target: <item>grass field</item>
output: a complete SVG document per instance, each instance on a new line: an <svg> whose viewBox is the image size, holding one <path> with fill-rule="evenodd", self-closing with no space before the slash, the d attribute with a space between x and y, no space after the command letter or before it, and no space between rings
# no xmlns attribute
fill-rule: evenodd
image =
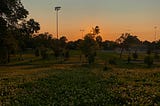
<svg viewBox="0 0 160 106"><path fill-rule="evenodd" d="M79 57L79 52L74 51L71 53L71 57L68 61L62 62L52 57L46 60L44 60L37 58L30 54L26 54L23 61L16 61L15 57L12 57L13 59L10 64L0 66L0 106L63 106L93 106L124 105L160 105L160 72L159 63L157 63L152 67L148 69L142 62L139 63L135 62L128 64L123 60L118 60L118 54L114 53L110 53L100 52L97 54L96 63L91 65L86 64L84 57L81 63ZM112 57L117 58L117 65L111 65L107 64L108 70L103 70L104 66L104 61ZM143 55L143 53L139 60L139 61L143 61L141 59Z"/></svg>

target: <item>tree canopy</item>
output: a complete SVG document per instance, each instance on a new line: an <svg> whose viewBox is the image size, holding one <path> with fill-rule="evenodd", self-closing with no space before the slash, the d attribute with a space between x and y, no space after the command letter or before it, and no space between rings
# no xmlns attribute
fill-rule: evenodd
<svg viewBox="0 0 160 106"><path fill-rule="evenodd" d="M21 2L21 0L1 0L0 3L0 18L1 18L8 23L7 24L7 25L11 25L12 26L18 23L18 21L23 19L26 18L29 13L24 7Z"/></svg>
<svg viewBox="0 0 160 106"><path fill-rule="evenodd" d="M121 35L116 41L119 45L121 49L120 58L122 56L123 50L128 50L129 52L131 48L135 48L140 45L141 41L137 38L137 36L132 35L129 33L125 33Z"/></svg>
<svg viewBox="0 0 160 106"><path fill-rule="evenodd" d="M1 50L0 57L0 63L2 59L3 63L6 63L7 60L9 63L9 57L11 52L15 51L19 47L20 49L24 48L27 43L31 45L30 39L27 39L26 35L27 36L31 35L36 32L40 29L40 26L38 22L34 21L34 19L30 19L29 21L26 21L27 16L29 13L24 7L21 1L22 0L0 0L0 46ZM20 23L22 22L23 24L21 25Z"/></svg>

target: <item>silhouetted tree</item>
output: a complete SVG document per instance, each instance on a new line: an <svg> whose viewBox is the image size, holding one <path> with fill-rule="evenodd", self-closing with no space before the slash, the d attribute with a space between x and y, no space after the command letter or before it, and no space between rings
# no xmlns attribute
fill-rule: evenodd
<svg viewBox="0 0 160 106"><path fill-rule="evenodd" d="M25 47L23 48L33 48L33 42L34 44L32 37L33 39L33 34L38 32L40 30L40 26L38 22L37 22L33 19L31 19L27 21L23 21L20 25L20 29L21 37L19 38L23 39L23 41L25 45L24 44Z"/></svg>
<svg viewBox="0 0 160 106"><path fill-rule="evenodd" d="M33 34L38 32L39 29L40 31L40 26L38 22L34 21L34 19L31 19L27 21L25 20L21 21L21 22L18 27L17 30L17 34L15 36L16 40L17 38L18 44L20 57L19 60L23 60L22 56L24 51L26 48L30 48L35 49L35 42L33 38L34 37Z"/></svg>
<svg viewBox="0 0 160 106"><path fill-rule="evenodd" d="M79 39L74 42L76 46L77 49L80 49L81 42L84 40L81 39Z"/></svg>
<svg viewBox="0 0 160 106"><path fill-rule="evenodd" d="M118 48L118 44L116 42L112 41L104 40L106 41L102 42L102 46L104 50L114 50L117 46Z"/></svg>
<svg viewBox="0 0 160 106"><path fill-rule="evenodd" d="M64 59L64 60L68 60L69 56L69 49L67 47L67 37L66 36L62 36L62 38L61 36L59 40L60 42L60 47L62 51L62 55Z"/></svg>
<svg viewBox="0 0 160 106"><path fill-rule="evenodd" d="M120 49L121 47L120 57L121 59L122 55L123 51L127 48L128 48L128 45L124 42L127 38L128 37L128 33L124 34L122 34L116 41L119 45Z"/></svg>
<svg viewBox="0 0 160 106"><path fill-rule="evenodd" d="M100 33L100 29L99 26L94 27L96 28L92 28L92 34L94 35L98 35Z"/></svg>
<svg viewBox="0 0 160 106"><path fill-rule="evenodd" d="M15 25L17 25L19 21L20 20L21 20L27 17L28 13L29 12L25 9L24 8L24 7L21 2L21 0L0 0L0 18L2 18L5 22L6 20L7 26L11 26L16 27Z"/></svg>
<svg viewBox="0 0 160 106"><path fill-rule="evenodd" d="M94 63L96 54L97 46L97 44L94 38L94 35L89 33L90 34L87 34L84 38L84 39L81 43L80 48L82 52L85 56L87 59L89 64Z"/></svg>
<svg viewBox="0 0 160 106"><path fill-rule="evenodd" d="M130 50L131 48L135 48L135 52L137 50L136 46L137 48L139 46L141 42L137 37L138 36L134 36L128 33L124 33L126 34L122 34L116 41L119 45L121 49L120 57L120 59L124 50L128 50L129 52L129 56L130 54Z"/></svg>
<svg viewBox="0 0 160 106"><path fill-rule="evenodd" d="M54 53L54 55L57 59L60 55L60 54L62 51L60 47L60 43L58 39L53 39L52 45L52 49Z"/></svg>
<svg viewBox="0 0 160 106"><path fill-rule="evenodd" d="M13 35L12 37L12 33L14 32L8 31L5 36L2 36L0 43L1 43L0 48L1 48L0 51L1 52L0 55L0 59L1 63L6 63L10 62L10 55L11 53L15 53L15 52L18 48L17 41L14 37Z"/></svg>
<svg viewBox="0 0 160 106"><path fill-rule="evenodd" d="M65 50L65 47L67 43L66 44L67 40L66 36L62 36L62 38L61 36L59 40L60 42L60 48L64 48Z"/></svg>
<svg viewBox="0 0 160 106"><path fill-rule="evenodd" d="M51 48L52 42L53 38L52 40L52 35L48 33L42 33L37 35L36 34L33 38L33 40L34 44L33 42L34 46L33 44L34 48L37 48L43 46L46 48Z"/></svg>
<svg viewBox="0 0 160 106"><path fill-rule="evenodd" d="M74 50L78 49L76 42L72 41L70 41L66 44L66 48L70 50Z"/></svg>
<svg viewBox="0 0 160 106"><path fill-rule="evenodd" d="M52 41L53 43L52 35L48 33L42 33L33 37L33 43L34 41L33 45L35 50L35 56L39 56L41 53L42 58L45 59L48 57L47 54L48 56L47 51L47 50L52 48Z"/></svg>
<svg viewBox="0 0 160 106"><path fill-rule="evenodd" d="M1 51L0 56L0 60L1 58L3 62L6 63L10 61L10 55L11 51L13 51L16 47L17 49L17 40L15 38L15 31L18 27L20 25L18 25L20 20L22 20L27 17L28 13L29 12L25 9L24 8L20 0L1 0L0 3L0 49L1 47L0 53Z"/></svg>
<svg viewBox="0 0 160 106"><path fill-rule="evenodd" d="M22 23L20 25L20 29L22 36L24 36L29 39L30 37L31 39L33 34L38 32L40 29L40 24L33 19L31 19L27 21L22 21Z"/></svg>
<svg viewBox="0 0 160 106"><path fill-rule="evenodd" d="M152 57L149 53L148 56L145 56L144 61L144 62L148 67L149 69L153 64L154 62Z"/></svg>
<svg viewBox="0 0 160 106"><path fill-rule="evenodd" d="M96 42L98 43L100 50L102 47L102 37L100 36L96 36Z"/></svg>
<svg viewBox="0 0 160 106"><path fill-rule="evenodd" d="M136 50L132 55L132 56L134 59L135 61L138 57L137 51Z"/></svg>

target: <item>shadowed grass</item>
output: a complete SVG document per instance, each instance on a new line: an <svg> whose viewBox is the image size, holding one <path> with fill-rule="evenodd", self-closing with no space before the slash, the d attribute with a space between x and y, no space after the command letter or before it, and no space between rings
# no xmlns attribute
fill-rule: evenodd
<svg viewBox="0 0 160 106"><path fill-rule="evenodd" d="M48 105L63 106L70 105L68 106L86 105L90 105L95 106L99 105L103 106L114 105L160 105L160 70L158 67L159 63L157 63L151 68L147 69L145 65L141 63L142 61L140 56L140 62L135 61L128 64L127 65L126 58L123 60L118 59L118 54L110 53L97 53L96 63L90 65L84 62L80 62L79 56L79 52L75 51L72 51L72 55L70 59L66 61L58 60L54 58L50 58L45 60L35 57L31 55L27 55L26 60L20 62L16 61L4 66L0 66L0 105L23 106L44 106ZM116 62L118 63L115 65L111 65L107 63L108 70L103 71L104 63L108 58L117 58Z"/></svg>

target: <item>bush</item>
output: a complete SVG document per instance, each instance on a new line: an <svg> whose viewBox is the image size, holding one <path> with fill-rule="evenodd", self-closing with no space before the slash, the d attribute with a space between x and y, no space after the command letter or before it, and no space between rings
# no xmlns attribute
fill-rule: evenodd
<svg viewBox="0 0 160 106"><path fill-rule="evenodd" d="M107 65L107 61L105 61L103 69L103 71L107 71L108 69Z"/></svg>
<svg viewBox="0 0 160 106"><path fill-rule="evenodd" d="M40 52L38 48L36 48L35 52L35 56L38 57L40 56Z"/></svg>
<svg viewBox="0 0 160 106"><path fill-rule="evenodd" d="M108 60L109 64L114 65L118 64L116 62L116 58L111 58Z"/></svg>
<svg viewBox="0 0 160 106"><path fill-rule="evenodd" d="M54 56L57 58L61 56L62 52L62 50L58 48L54 50Z"/></svg>
<svg viewBox="0 0 160 106"><path fill-rule="evenodd" d="M138 57L138 54L136 52L132 54L132 56L134 59L135 61Z"/></svg>
<svg viewBox="0 0 160 106"><path fill-rule="evenodd" d="M153 64L153 58L150 56L146 56L144 59L144 63L149 67L151 67Z"/></svg>
<svg viewBox="0 0 160 106"><path fill-rule="evenodd" d="M159 59L159 54L156 52L154 55L155 60L156 59Z"/></svg>
<svg viewBox="0 0 160 106"><path fill-rule="evenodd" d="M42 59L47 59L48 58L48 54L46 49L42 49L41 52Z"/></svg>
<svg viewBox="0 0 160 106"><path fill-rule="evenodd" d="M88 63L91 64L95 62L95 58L94 54L90 54L89 56L88 54Z"/></svg>
<svg viewBox="0 0 160 106"><path fill-rule="evenodd" d="M131 59L131 57L129 55L127 59L128 65L130 63Z"/></svg>
<svg viewBox="0 0 160 106"><path fill-rule="evenodd" d="M149 55L153 52L149 49L147 51L148 56Z"/></svg>
<svg viewBox="0 0 160 106"><path fill-rule="evenodd" d="M70 57L69 50L66 50L64 54L64 58L67 59Z"/></svg>
<svg viewBox="0 0 160 106"><path fill-rule="evenodd" d="M0 64L7 64L8 62L8 57L7 50L4 48L0 48Z"/></svg>

